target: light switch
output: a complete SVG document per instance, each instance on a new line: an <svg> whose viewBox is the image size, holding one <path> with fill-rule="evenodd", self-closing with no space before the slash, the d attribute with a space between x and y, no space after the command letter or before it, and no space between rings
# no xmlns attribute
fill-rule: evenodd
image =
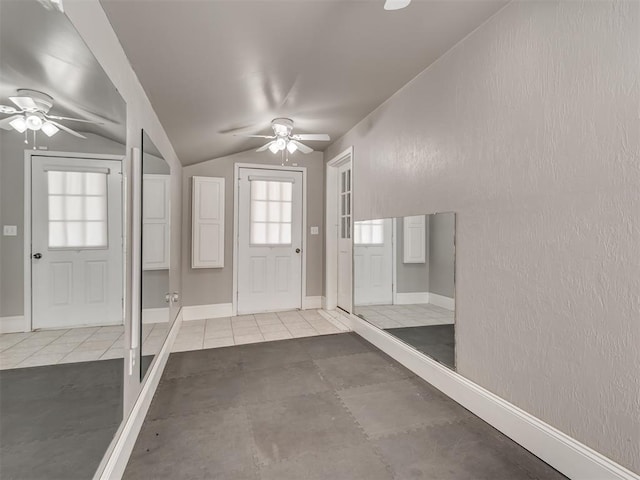
<svg viewBox="0 0 640 480"><path fill-rule="evenodd" d="M15 225L4 225L3 228L3 235L6 236L17 236L17 226Z"/></svg>
<svg viewBox="0 0 640 480"><path fill-rule="evenodd" d="M312 226L311 228L310 226L310 231L311 235L318 235L319 233L319 227L317 226Z"/></svg>

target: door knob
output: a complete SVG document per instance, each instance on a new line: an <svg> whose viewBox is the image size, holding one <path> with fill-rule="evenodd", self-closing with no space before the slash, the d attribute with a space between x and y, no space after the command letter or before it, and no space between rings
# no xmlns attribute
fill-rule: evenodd
<svg viewBox="0 0 640 480"><path fill-rule="evenodd" d="M300 248L296 248L295 252L298 253L302 252L301 251Z"/></svg>
<svg viewBox="0 0 640 480"><path fill-rule="evenodd" d="M33 258L36 259L40 259L42 258L42 254L40 253L35 253L34 255L33 253Z"/></svg>
<svg viewBox="0 0 640 480"><path fill-rule="evenodd" d="M170 303L171 301L171 293L166 293L165 296L165 301L166 303Z"/></svg>

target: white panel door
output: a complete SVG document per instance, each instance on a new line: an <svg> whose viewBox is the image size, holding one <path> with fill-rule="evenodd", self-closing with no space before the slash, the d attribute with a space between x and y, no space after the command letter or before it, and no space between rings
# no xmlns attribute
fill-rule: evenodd
<svg viewBox="0 0 640 480"><path fill-rule="evenodd" d="M352 312L352 176L351 163L350 161L338 167L338 266L337 270L338 276L337 282L338 290L338 297L337 306L342 309L348 312Z"/></svg>
<svg viewBox="0 0 640 480"><path fill-rule="evenodd" d="M142 195L143 201L142 237L143 241L143 270L160 270L169 269L170 255L170 176L163 174L144 174Z"/></svg>
<svg viewBox="0 0 640 480"><path fill-rule="evenodd" d="M237 309L239 314L296 309L302 307L302 239L303 177L302 172L278 170L240 168L238 188L238 278Z"/></svg>
<svg viewBox="0 0 640 480"><path fill-rule="evenodd" d="M354 223L354 270L355 274L354 291L354 300L356 305L385 305L393 303L392 283L393 279L392 219L368 220Z"/></svg>
<svg viewBox="0 0 640 480"><path fill-rule="evenodd" d="M408 216L403 218L403 263L426 263L426 215L420 215L418 216Z"/></svg>
<svg viewBox="0 0 640 480"><path fill-rule="evenodd" d="M192 219L192 268L224 268L224 221L225 201L225 179L221 177L211 177L193 176Z"/></svg>
<svg viewBox="0 0 640 480"><path fill-rule="evenodd" d="M32 157L32 328L37 329L122 324L122 189L121 162L117 161L52 157Z"/></svg>

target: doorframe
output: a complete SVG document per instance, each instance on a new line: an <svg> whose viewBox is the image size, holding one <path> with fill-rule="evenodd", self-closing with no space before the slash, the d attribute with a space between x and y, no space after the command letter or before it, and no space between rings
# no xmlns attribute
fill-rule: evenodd
<svg viewBox="0 0 640 480"><path fill-rule="evenodd" d="M51 151L45 150L24 150L24 210L23 239L24 257L23 261L24 279L24 307L23 332L32 332L32 264L31 260L32 212L31 196L32 192L32 157L73 158L91 160L110 160L120 162L123 180L121 184L121 221L123 225L121 248L121 263L123 267L122 282L122 290L121 294L124 302L126 285L126 273L125 256L126 232L125 225L126 201L124 184L124 162L126 155L101 154ZM123 308L122 321L124 325L125 320Z"/></svg>
<svg viewBox="0 0 640 480"><path fill-rule="evenodd" d="M233 219L234 223L232 248L233 256L233 280L232 303L232 316L237 316L238 300L238 256L239 240L238 236L239 232L239 169L244 168L279 171L302 172L302 260L300 300L300 309L304 308L307 287L306 273L307 267L307 168L298 166L285 166L264 164L242 163L234 163L233 192L234 197L233 208Z"/></svg>
<svg viewBox="0 0 640 480"><path fill-rule="evenodd" d="M338 301L338 223L338 168L348 162L351 162L351 219L353 232L354 212L353 208L354 188L354 147L350 146L327 162L325 174L326 182L325 207L325 294L322 307L327 310L336 310ZM353 258L351 258L352 278L352 286L351 291L353 304ZM353 257L353 247L351 253ZM353 243L353 234L351 239Z"/></svg>

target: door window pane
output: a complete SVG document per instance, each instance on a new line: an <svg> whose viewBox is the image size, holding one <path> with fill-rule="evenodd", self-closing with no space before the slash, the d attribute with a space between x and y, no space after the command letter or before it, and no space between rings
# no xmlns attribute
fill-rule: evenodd
<svg viewBox="0 0 640 480"><path fill-rule="evenodd" d="M47 171L48 191L48 214L49 248L108 248L108 240L107 221L108 217L107 186L107 173L52 171Z"/></svg>
<svg viewBox="0 0 640 480"><path fill-rule="evenodd" d="M375 220L355 222L354 227L354 243L358 245L382 245L384 242L384 219L377 219Z"/></svg>
<svg viewBox="0 0 640 480"><path fill-rule="evenodd" d="M292 182L253 180L251 184L250 223L250 229L251 245L291 245L292 213Z"/></svg>

